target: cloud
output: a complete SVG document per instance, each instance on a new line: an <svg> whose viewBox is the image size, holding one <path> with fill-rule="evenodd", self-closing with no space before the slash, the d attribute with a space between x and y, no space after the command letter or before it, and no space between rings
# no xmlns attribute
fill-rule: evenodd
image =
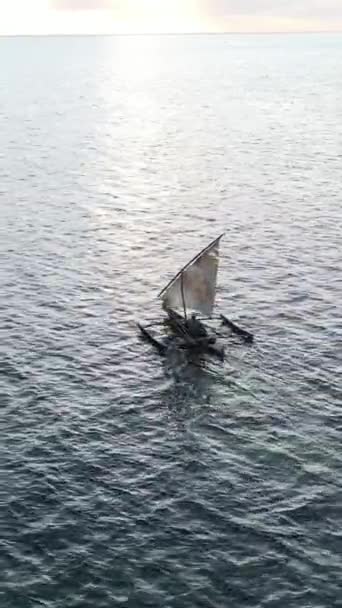
<svg viewBox="0 0 342 608"><path fill-rule="evenodd" d="M58 10L66 10L75 11L82 10L80 11L89 10L107 10L112 9L115 4L112 0L52 0L51 4L51 8Z"/></svg>
<svg viewBox="0 0 342 608"><path fill-rule="evenodd" d="M228 18L235 15L244 15L262 17L270 17L322 19L342 19L342 0L336 0L183 0L183 5L195 5L202 13L210 18ZM51 5L53 9L74 11L83 10L118 10L130 4L137 10L142 10L147 0L125 0L51 0ZM160 7L162 10L164 0L159 0Z"/></svg>
<svg viewBox="0 0 342 608"><path fill-rule="evenodd" d="M198 32L202 31L215 32L259 32L342 31L342 0L33 0L0 0L0 34L43 34L70 33L108 34L127 33Z"/></svg>
<svg viewBox="0 0 342 608"><path fill-rule="evenodd" d="M228 17L234 15L247 15L294 18L298 17L315 18L325 18L338 17L342 18L342 4L341 0L240 0L199 0L203 11L212 16L219 17Z"/></svg>
<svg viewBox="0 0 342 608"><path fill-rule="evenodd" d="M272 16L278 16L279 14L292 13L291 6L295 6L299 3L292 0L199 0L205 11L213 15L226 17L232 15L238 14L261 15L266 14ZM284 10L283 7L290 8L290 10Z"/></svg>

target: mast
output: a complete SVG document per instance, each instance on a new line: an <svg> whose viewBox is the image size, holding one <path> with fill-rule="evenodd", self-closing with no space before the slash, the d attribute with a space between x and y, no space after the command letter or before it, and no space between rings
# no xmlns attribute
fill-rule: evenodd
<svg viewBox="0 0 342 608"><path fill-rule="evenodd" d="M185 298L184 293L184 276L182 271L181 278L181 291L183 307L184 317L186 321L187 319L187 315Z"/></svg>

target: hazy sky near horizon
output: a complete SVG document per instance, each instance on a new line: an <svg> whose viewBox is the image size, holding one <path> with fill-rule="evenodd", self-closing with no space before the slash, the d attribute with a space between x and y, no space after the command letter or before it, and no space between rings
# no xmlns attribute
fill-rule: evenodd
<svg viewBox="0 0 342 608"><path fill-rule="evenodd" d="M249 32L342 31L342 0L0 0L0 35L31 34L83 34L193 32L205 31L212 32Z"/></svg>

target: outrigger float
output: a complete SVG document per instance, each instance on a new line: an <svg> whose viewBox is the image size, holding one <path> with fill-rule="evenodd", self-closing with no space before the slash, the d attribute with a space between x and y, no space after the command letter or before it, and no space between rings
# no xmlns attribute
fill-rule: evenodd
<svg viewBox="0 0 342 608"><path fill-rule="evenodd" d="M228 328L245 342L252 343L254 338L252 334L239 326L222 314L213 316L216 296L220 241L224 235L220 235L185 265L171 280L159 294L166 316L162 321L144 326L138 323L138 327L143 338L153 345L162 356L168 352L170 336L180 349L186 350L193 354L207 354L224 360L224 347L220 338L228 337L222 334L222 327ZM161 324L165 329L165 335L157 338L151 333L150 329ZM208 328L203 324L205 320L220 320L221 330ZM200 319L195 313L201 314Z"/></svg>

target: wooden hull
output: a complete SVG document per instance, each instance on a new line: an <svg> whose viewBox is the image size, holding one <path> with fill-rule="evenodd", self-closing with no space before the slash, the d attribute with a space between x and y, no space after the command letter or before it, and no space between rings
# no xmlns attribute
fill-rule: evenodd
<svg viewBox="0 0 342 608"><path fill-rule="evenodd" d="M174 311L172 310L168 310L168 316L166 322L174 335L180 338L180 342L179 347L192 353L199 356L205 354L224 360L224 348L220 345L216 343L212 343L209 335L207 338L199 339L193 338L187 331L183 317ZM138 323L138 327L143 338L156 348L161 355L165 355L167 351L167 346L161 341L155 338L147 329Z"/></svg>
<svg viewBox="0 0 342 608"><path fill-rule="evenodd" d="M171 309L166 309L167 315L165 323L174 336L179 338L178 347L183 350L187 350L191 353L199 356L207 354L215 357L223 361L225 354L222 344L216 342L215 336L205 335L202 337L194 337L188 330L185 319L178 313ZM157 338L145 327L138 323L138 327L140 331L142 338L149 342L161 355L166 355L168 348L168 340L164 341ZM254 339L253 334L241 328L221 314L220 317L223 324L231 329L231 331L248 343L252 343Z"/></svg>
<svg viewBox="0 0 342 608"><path fill-rule="evenodd" d="M206 353L222 360L224 359L224 348L221 346L211 342L210 336L207 338L197 339L192 337L187 331L183 317L169 308L167 312L168 314L167 323L174 333L182 339L183 343L182 347L198 353Z"/></svg>

